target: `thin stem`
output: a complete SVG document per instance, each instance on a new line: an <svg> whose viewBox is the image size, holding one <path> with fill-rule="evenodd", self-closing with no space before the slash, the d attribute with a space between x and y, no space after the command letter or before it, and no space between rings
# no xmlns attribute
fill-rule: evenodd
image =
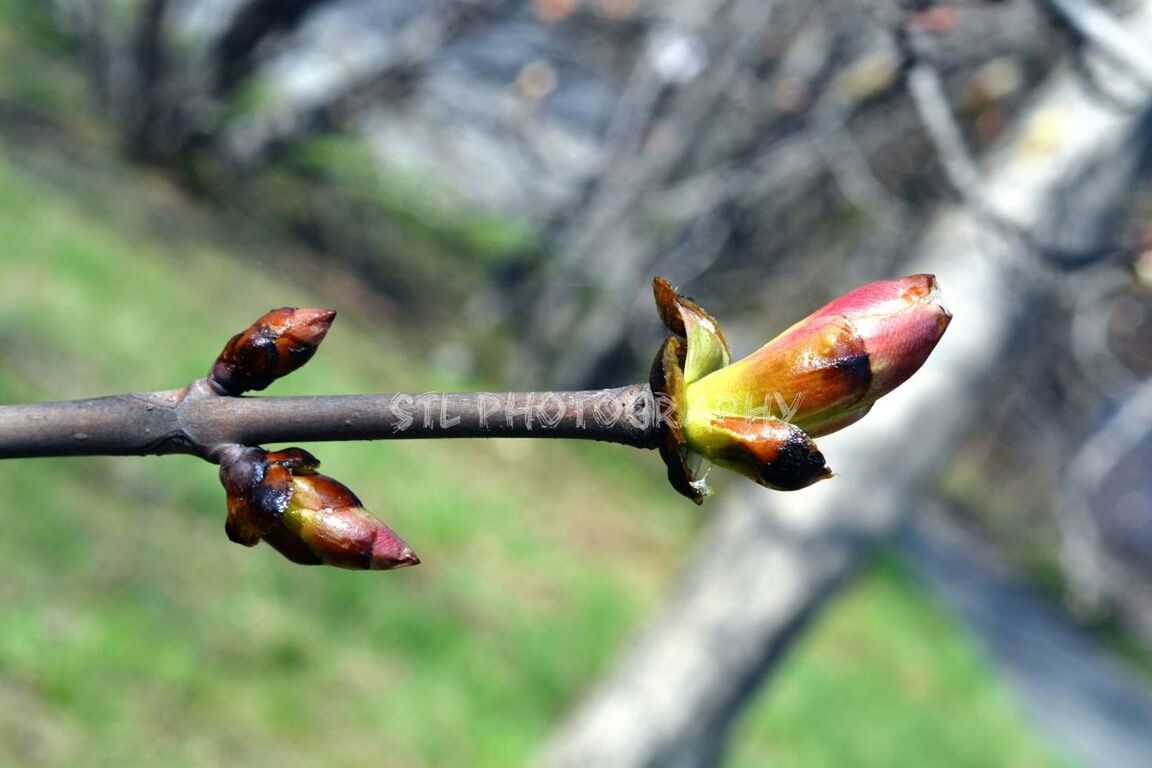
<svg viewBox="0 0 1152 768"><path fill-rule="evenodd" d="M485 437L550 438L601 440L647 449L657 446L660 414L650 387L638 384L612 389L574 392L440 393L296 397L229 397L215 394L202 379L182 390L118 395L85 400L37 404L0 406L0 458L24 458L49 456L193 454L214 461L223 445L355 440Z"/></svg>

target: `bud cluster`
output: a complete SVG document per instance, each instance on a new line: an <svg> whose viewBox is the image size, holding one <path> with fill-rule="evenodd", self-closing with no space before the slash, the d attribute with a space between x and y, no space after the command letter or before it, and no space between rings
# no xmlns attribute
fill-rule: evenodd
<svg viewBox="0 0 1152 768"><path fill-rule="evenodd" d="M317 471L320 460L300 447L268 452L261 447L230 446L220 455L220 478L227 495L226 534L231 541L251 547L264 540L291 562L307 565L328 565L355 570L388 570L420 563L419 559L399 536L367 510L347 486ZM336 316L333 310L282 308L267 313L227 343L207 377L211 388L220 395L237 396L249 390L263 390L272 382L304 365L314 354Z"/></svg>
<svg viewBox="0 0 1152 768"><path fill-rule="evenodd" d="M578 430L588 421L626 424L633 430L655 429L672 486L698 504L710 492L704 480L710 463L733 470L771 489L802 489L833 474L812 438L836 431L864 417L875 401L908 379L924 363L952 319L942 304L934 276L914 275L897 280L877 281L849 292L792 326L749 356L734 363L719 323L694 301L677 293L663 277L653 281L658 314L670 332L652 367L650 381L656 408L632 413L612 397L584 399L577 393L544 393L538 402L509 394L506 403L486 392L475 395L476 418L469 428L486 429L489 417L501 412L509 430L520 416L525 433L558 425L571 407ZM227 498L226 534L232 541L251 547L263 540L292 562L364 570L386 570L419 563L417 556L388 526L366 511L351 489L318 471L319 460L299 447L270 452L261 447L224 443L215 452ZM262 389L310 360L336 315L330 310L283 308L271 311L228 342L206 378L215 396L236 396ZM429 393L419 396L395 395L388 405L396 433L420 423L446 430L462 422L463 411L448 414L446 394Z"/></svg>

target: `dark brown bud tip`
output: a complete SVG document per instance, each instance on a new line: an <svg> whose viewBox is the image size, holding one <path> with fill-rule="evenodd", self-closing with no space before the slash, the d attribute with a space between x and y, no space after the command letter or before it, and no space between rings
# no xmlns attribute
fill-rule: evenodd
<svg viewBox="0 0 1152 768"><path fill-rule="evenodd" d="M327 333L336 315L334 310L307 308L285 308L274 309L263 316L244 331L230 339L218 357L209 374L208 381L218 394L237 396L251 390L263 390L275 380L298 369L310 360Z"/></svg>
<svg viewBox="0 0 1152 768"><path fill-rule="evenodd" d="M722 418L713 421L706 445L707 455L715 463L745 475L763 486L782 491L798 490L833 476L823 456L809 435L794 425L777 419L758 419Z"/></svg>

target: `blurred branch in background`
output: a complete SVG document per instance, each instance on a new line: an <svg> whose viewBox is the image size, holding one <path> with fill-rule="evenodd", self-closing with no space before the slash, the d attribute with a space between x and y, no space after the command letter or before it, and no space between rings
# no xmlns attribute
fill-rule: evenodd
<svg viewBox="0 0 1152 768"><path fill-rule="evenodd" d="M278 85L282 90L274 100L281 105L227 125L220 140L225 156L240 166L251 166L262 161L275 150L303 136L337 126L359 110L356 101L370 100L374 91L404 91L425 75L432 62L457 38L473 25L489 22L508 3L501 0L450 0L401 21L386 47L376 47L370 30L363 45L347 46L343 37L353 31L347 28L334 30L320 44L338 55L315 62L319 71L300 72L298 61L282 62L295 71ZM278 84L267 84L275 92Z"/></svg>
<svg viewBox="0 0 1152 768"><path fill-rule="evenodd" d="M299 228L359 267L378 289L427 312L405 289L420 270L463 305L473 328L527 327L533 338L509 354L507 370L565 386L600 386L634 375L657 342L654 334L634 336L628 313L657 272L688 289L707 272L701 287L739 307L760 302L744 288L786 275L797 287L828 295L891 270L916 235L931 202L928 152L911 105L899 97L900 51L871 8L846 0L823 3L680 0L662 3L536 1L530 4L428 0L416 2L193 0L176 5L119 0L54 0L102 65L97 75L108 109L128 127L133 153L170 159L198 185L258 208L286 208ZM966 23L948 31L933 60L951 93L971 102L981 144L996 135L1024 92L1023 81L1052 55L1048 31L1028 3L992 8L977 3L963 8ZM466 259L454 258L438 270L414 263L380 222L390 219L476 220L478 211L491 218L473 229L480 242L497 245L474 282L453 283ZM340 171L315 161L317 136L340 136L351 157ZM303 182L285 194L283 176ZM836 270L836 286L819 276Z"/></svg>
<svg viewBox="0 0 1152 768"><path fill-rule="evenodd" d="M647 275L669 272L662 262L666 248L663 240L644 231L652 219L645 209L650 190L665 187L702 163L724 162L723 118L734 95L746 90L744 80L752 74L775 4L760 0L712 0L700 3L670 4L660 9L646 38L646 45L621 94L604 139L603 161L579 210L566 218L557 236L557 254L544 267L527 312L534 337L523 351L524 363L539 372L541 359L554 361L545 368L556 380L586 380L598 373L596 367L622 338L620 319L638 298L628 290L574 291L573 286L600 285L619 287L643 285ZM727 239L721 231L697 244L687 268L697 274L707 268ZM689 219L667 223L681 233L699 214L693 209ZM680 268L674 278L681 281L694 275Z"/></svg>
<svg viewBox="0 0 1152 768"><path fill-rule="evenodd" d="M558 734L543 758L543 765L698 766L717 764L733 724L746 703L804 627L877 542L891 534L901 519L922 505L936 475L997 393L984 383L991 369L1015 365L1018 357L1011 342L1041 296L1035 290L1046 282L1029 260L1020 259L1018 242L991 239L980 213L962 208L943 211L933 222L914 269L937 272L962 332L941 346L932 362L902 391L902 397L879 408L829 450L844 471L836 481L795 496L728 495L673 598ZM1149 143L1140 114L1114 111L1094 100L1068 67L1060 67L1029 106L1009 141L989 158L983 186L990 202L1028 232L1042 232L1055 243L1103 249L1110 244L1111 227L1127 203ZM1137 38L1152 36L1152 3L1144 2L1125 23ZM1038 144L1037 130L1050 132L1044 144ZM1066 116L1058 124L1049 123L1053 114ZM1152 109L1152 97L1145 95L1144 110Z"/></svg>
<svg viewBox="0 0 1152 768"><path fill-rule="evenodd" d="M1108 58L1118 70L1117 74L1135 79L1146 88L1152 88L1152 53L1139 35L1135 35L1110 13L1089 0L1045 0L1045 4L1098 53Z"/></svg>
<svg viewBox="0 0 1152 768"><path fill-rule="evenodd" d="M1062 534L1064 566L1070 581L1069 587L1073 603L1083 610L1100 611L1106 598L1107 587L1101 571L1103 552L1101 534L1091 510L1091 500L1122 461L1131 455L1152 433L1152 379L1141 383L1123 401L1112 416L1094 433L1088 436L1079 449L1068 461L1062 500L1058 517Z"/></svg>

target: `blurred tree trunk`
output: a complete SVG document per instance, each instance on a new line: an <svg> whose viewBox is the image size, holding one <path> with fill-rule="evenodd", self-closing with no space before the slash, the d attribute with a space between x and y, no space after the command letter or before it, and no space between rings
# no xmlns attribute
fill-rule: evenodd
<svg viewBox="0 0 1152 768"><path fill-rule="evenodd" d="M53 0L60 16L81 40L104 106L121 124L128 150L136 157L153 160L173 160L195 142L216 132L223 104L242 86L255 65L259 48L272 36L286 34L299 25L307 13L332 0L182 0L176 4L166 0Z"/></svg>
<svg viewBox="0 0 1152 768"><path fill-rule="evenodd" d="M822 438L821 445L839 477L795 494L770 494L753 486L725 488L715 510L715 519L667 604L554 736L540 762L546 766L650 766L690 768L718 764L736 718L804 628L870 552L931 490L934 476L996 393L985 386L991 371L1017 364L1013 336L1029 318L1029 306L1056 282L1075 280L1044 265L1044 252L1106 248L1152 139L1146 120L1152 97L1147 91L1126 94L1130 109L1120 109L1095 93L1069 68L1058 68L1037 94L1003 147L988 159L984 202L1044 242L1044 247L1028 249L987 229L970 208L951 207L938 214L911 270L936 272L956 319L925 369L844 434ZM1135 40L1152 39L1152 2L1144 1L1124 25Z"/></svg>
<svg viewBox="0 0 1152 768"><path fill-rule="evenodd" d="M213 73L211 90L216 97L222 97L233 91L251 72L255 64L255 53L260 43L276 32L288 31L295 27L308 12L330 0L250 0L238 8L230 21L213 45Z"/></svg>

